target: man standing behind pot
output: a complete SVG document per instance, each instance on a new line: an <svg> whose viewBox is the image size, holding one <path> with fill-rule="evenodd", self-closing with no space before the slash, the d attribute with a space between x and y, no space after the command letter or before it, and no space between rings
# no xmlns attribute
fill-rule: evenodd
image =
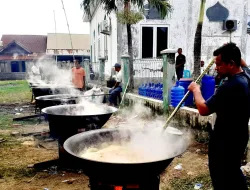
<svg viewBox="0 0 250 190"><path fill-rule="evenodd" d="M74 60L74 65L75 65L72 69L72 82L75 87L81 91L83 91L83 90L85 86L85 70L80 66L82 65L80 65L78 60Z"/></svg>
<svg viewBox="0 0 250 190"><path fill-rule="evenodd" d="M111 106L117 106L117 100L118 96L120 96L121 91L122 93L122 76L121 65L118 63L117 62L114 66L116 72L118 72L116 76L116 82L114 86L109 92L110 94L109 98L109 102Z"/></svg>
<svg viewBox="0 0 250 190"><path fill-rule="evenodd" d="M209 168L214 190L247 190L247 184L240 168L241 166L241 159L243 158L245 149L249 139L248 125L250 113L250 91L249 86L250 82L250 78L248 74L241 69L241 53L238 47L233 43L229 43L214 51L215 61L217 73L223 78L228 77L228 79L219 87L214 95L206 101L204 99L201 94L200 86L193 81L188 88L194 95L196 105L200 114L205 115L216 113L217 116L214 127L211 131L210 135L208 155L209 159Z"/></svg>
<svg viewBox="0 0 250 190"><path fill-rule="evenodd" d="M184 65L186 63L186 59L185 55L182 54L182 48L178 48L178 51L177 51L179 55L176 57L176 72L177 78L179 81L181 77L182 78L183 77Z"/></svg>

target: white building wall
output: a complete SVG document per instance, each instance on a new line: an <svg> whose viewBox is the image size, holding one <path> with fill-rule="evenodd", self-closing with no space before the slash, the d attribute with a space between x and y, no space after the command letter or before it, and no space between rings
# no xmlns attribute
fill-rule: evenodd
<svg viewBox="0 0 250 190"><path fill-rule="evenodd" d="M248 0L240 0L236 1L232 0L224 0L219 2L229 10L229 15L227 19L237 20L238 22L236 31L232 32L231 39L232 42L236 43L241 50L242 54L242 57L245 58L246 56L246 52L247 42L247 12ZM205 65L209 63L209 61L213 56L213 51L225 43L229 42L230 40L230 34L229 32L225 32L222 28L223 26L223 22L210 22L205 13L204 18L202 34L202 60L206 61L205 62ZM218 2L217 0L208 0L206 4L205 10ZM248 43L249 44L250 40Z"/></svg>
<svg viewBox="0 0 250 190"><path fill-rule="evenodd" d="M250 64L250 36L248 33L247 36L247 41L246 54L245 58L246 56L245 60L246 58L246 62L249 66ZM250 16L250 0L248 0L248 16L249 18ZM248 20L248 22L250 22L250 17Z"/></svg>
<svg viewBox="0 0 250 190"><path fill-rule="evenodd" d="M176 49L180 47L183 49L183 54L186 55L187 62L185 67L193 72L193 58L194 38L199 16L200 0L170 0L171 5L175 8L166 20L147 20L145 19L136 25L132 25L133 47L134 58L141 58L141 25L147 24L150 25L165 25L169 26L169 30L168 47L172 49ZM250 37L247 33L247 15L250 15L250 8L248 5L249 0L221 0L219 2L229 10L229 17L226 19L234 19L238 20L238 29L232 33L232 41L236 43L240 48L242 52L242 57L246 59L250 65L250 41ZM206 10L218 2L218 0L208 0L206 1L202 35L201 60L204 60L206 65L212 57L214 50L225 43L229 41L229 34L222 29L223 22L210 22L206 15ZM127 53L127 33L126 26L117 23L116 14L112 13L108 16L111 18L112 32L110 36L108 36L108 55L109 59L106 61L105 70L105 74L109 75L113 64L120 61L120 56ZM98 61L97 42L98 44L98 25L104 18L105 12L100 6L95 13L91 21L90 28L92 51L95 50L93 45L95 41L95 48L96 61ZM101 43L104 44L103 38L103 34L100 33L102 41ZM93 36L93 32L95 29L95 39ZM94 55L93 51L92 56Z"/></svg>
<svg viewBox="0 0 250 190"><path fill-rule="evenodd" d="M101 33L98 33L98 24L101 24L105 17L105 12L102 8L102 6L99 6L95 12L92 19L90 23L90 34L91 38L92 54L92 62L99 62L99 57L104 57L105 54L104 49L104 44L105 35ZM112 14L106 16L106 20L110 23L111 20L111 34L107 36L108 58L105 62L105 74L110 76L111 72L112 65L117 62L117 25L116 16L114 13L110 13ZM98 40L100 40L100 53L98 50Z"/></svg>
<svg viewBox="0 0 250 190"><path fill-rule="evenodd" d="M145 19L141 21L136 25L132 25L133 45L134 58L141 58L141 27L144 25L152 25L157 26L155 25L161 26L161 25L169 27L168 48L173 49L183 48L183 53L187 58L186 68L189 69L191 68L193 60L193 48L194 38L196 27L198 20L199 11L200 5L200 0L171 0L170 3L174 8L171 14L164 20L149 20ZM127 36L126 27L122 25L122 34L121 34L123 38L122 42L123 46L122 48L121 54L127 54Z"/></svg>
<svg viewBox="0 0 250 190"><path fill-rule="evenodd" d="M111 19L111 23L112 25L111 30L111 34L112 35L108 36L108 45L109 53L108 55L110 58L106 64L105 70L105 74L106 73L110 75L111 74L111 70L114 64L118 62L117 57L117 19L115 14L113 13L109 15Z"/></svg>

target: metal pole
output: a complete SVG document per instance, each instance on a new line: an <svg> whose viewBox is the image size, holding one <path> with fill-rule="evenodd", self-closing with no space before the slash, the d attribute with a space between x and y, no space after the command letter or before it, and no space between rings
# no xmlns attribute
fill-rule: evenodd
<svg viewBox="0 0 250 190"><path fill-rule="evenodd" d="M64 11L65 16L67 24L69 34L70 38L72 52L73 56L73 61L75 58L73 48L72 38L71 35L70 31L67 17L66 12L64 5L63 0L61 0Z"/></svg>
<svg viewBox="0 0 250 190"><path fill-rule="evenodd" d="M56 42L56 65L57 63L57 35L56 22L55 14L55 10L53 11L54 15L54 19L55 29L55 34L56 40L55 38Z"/></svg>

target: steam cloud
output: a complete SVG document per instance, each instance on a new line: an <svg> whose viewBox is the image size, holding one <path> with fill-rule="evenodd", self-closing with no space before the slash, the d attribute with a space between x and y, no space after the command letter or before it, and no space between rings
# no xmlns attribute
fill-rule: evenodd
<svg viewBox="0 0 250 190"><path fill-rule="evenodd" d="M139 102L133 106L122 109L117 117L119 121L111 122L109 123L109 127L118 128L125 128L129 130L131 135L129 142L124 142L128 134L121 130L118 141L120 142L124 136L124 141L123 145L129 149L139 153L141 155L148 161L159 160L173 157L185 151L190 142L191 142L192 136L190 132L186 130L180 130L184 135L174 135L163 130L164 123L166 119L162 116L153 116L151 110ZM52 62L43 60L42 59L35 63L36 67L40 68L39 72L43 75L40 78L31 74L32 70L31 65L28 69L28 81L45 86L49 84L51 88L60 86L65 87L66 91L65 94L77 95L81 93L73 88L71 82L72 78L71 65L68 64L65 68L61 68ZM92 98L86 97L81 97L78 102L79 106L72 109L67 110L66 115L94 115L107 113L110 107L91 102ZM95 92L96 88L88 95L92 96ZM116 138L113 143L116 144ZM101 99L97 102L101 103Z"/></svg>
<svg viewBox="0 0 250 190"><path fill-rule="evenodd" d="M138 103L131 107L121 110L118 116L115 116L123 120L121 122L113 121L108 123L108 127L113 128L119 128L119 135L113 135L113 142L109 144L111 148L115 148L113 152L106 149L114 155L114 160L100 160L103 158L111 158L113 157L105 154L102 149L103 145L98 144L94 144L89 147L85 147L84 150L80 151L79 153L82 158L86 155L95 158L99 158L99 161L110 162L114 162L119 163L119 158L123 163L144 162L149 162L153 161L162 160L174 157L184 152L192 141L192 133L188 130L172 128L173 127L169 126L167 131L164 131L163 128L166 118L162 116L153 116L151 110L140 103ZM89 152L89 148L94 148L98 151L93 153L93 155ZM118 151L117 145L121 146L121 154ZM97 155L99 150L102 155L103 156L99 157ZM123 158L126 156L125 150L128 150L127 158ZM134 161L131 157L134 153ZM172 130L176 133L171 133ZM102 142L106 141L103 138ZM129 142L127 140L129 135ZM118 153L114 153L115 150ZM107 145L104 146L107 148Z"/></svg>
<svg viewBox="0 0 250 190"><path fill-rule="evenodd" d="M33 62L28 65L27 66L27 74L26 79L31 83L36 86L43 87L49 87L53 91L57 90L60 94L68 94L75 95L82 94L77 90L75 89L72 84L72 73L71 69L72 67L72 63L67 63L57 64L52 60L47 60L42 57L37 62Z"/></svg>

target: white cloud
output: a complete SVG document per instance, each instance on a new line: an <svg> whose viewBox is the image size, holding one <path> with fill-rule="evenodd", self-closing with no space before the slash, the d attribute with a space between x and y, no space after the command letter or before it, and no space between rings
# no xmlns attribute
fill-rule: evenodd
<svg viewBox="0 0 250 190"><path fill-rule="evenodd" d="M0 36L3 34L40 34L55 33L55 28L54 15L53 11L55 11L57 31L57 33L68 33L67 23L62 6L61 0L0 0ZM80 4L81 0L63 0L69 24L70 32L73 33L85 34L89 33L89 23L82 23L82 18L83 12L80 8Z"/></svg>

